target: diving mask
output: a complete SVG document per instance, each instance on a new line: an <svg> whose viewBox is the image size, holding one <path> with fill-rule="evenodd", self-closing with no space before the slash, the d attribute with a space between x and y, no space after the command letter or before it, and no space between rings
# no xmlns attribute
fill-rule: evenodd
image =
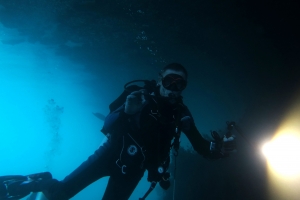
<svg viewBox="0 0 300 200"><path fill-rule="evenodd" d="M169 74L162 78L162 84L165 89L173 91L181 91L185 89L187 85L187 81L181 76L177 74Z"/></svg>

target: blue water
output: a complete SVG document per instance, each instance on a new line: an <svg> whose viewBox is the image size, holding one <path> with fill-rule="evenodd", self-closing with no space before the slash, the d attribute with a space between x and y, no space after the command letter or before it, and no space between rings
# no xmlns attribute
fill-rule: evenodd
<svg viewBox="0 0 300 200"><path fill-rule="evenodd" d="M104 135L100 132L103 122L95 117L92 112L108 113L108 103L114 99L117 92L123 92L120 84L120 91L109 93L109 85L101 80L101 76L96 76L86 71L84 67L62 57L56 56L52 50L42 45L24 42L16 45L7 45L0 43L0 124L0 150L1 154L0 159L0 175L23 175L46 171L50 171L55 178L61 180L97 149L104 139ZM82 191L72 199L76 200L89 199L101 199L108 179L103 178ZM144 195L150 184L143 178L130 199L136 199ZM0 26L0 35L1 39L18 35L12 30ZM91 81L99 91L105 91L104 96L96 95L89 85L83 83ZM148 199L158 199L154 191ZM53 100L52 104L48 102Z"/></svg>

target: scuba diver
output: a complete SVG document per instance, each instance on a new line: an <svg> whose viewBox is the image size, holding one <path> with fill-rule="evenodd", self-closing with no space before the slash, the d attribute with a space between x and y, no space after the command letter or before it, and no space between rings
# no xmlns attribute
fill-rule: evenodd
<svg viewBox="0 0 300 200"><path fill-rule="evenodd" d="M105 119L101 132L105 134L108 139L99 149L70 174L61 181L52 178L51 173L47 174L45 178L39 174L24 176L8 176L0 177L0 199L18 199L31 193L42 191L47 199L52 200L66 200L71 198L92 183L105 176L109 176L109 180L105 192L103 196L103 200L127 200L129 198L143 176L146 169L148 172L148 176L147 180L151 183L151 186L145 195L140 200L145 199L158 182L162 188L167 189L170 185L168 168L170 161L170 150L173 148L177 154L179 147L179 138L182 131L185 134L196 152L208 159L217 159L227 157L235 148L235 144L234 137L229 135L222 138L216 132L212 132L213 141L208 141L203 138L197 129L192 116L190 112L183 102L181 94L186 87L188 74L185 68L181 64L175 63L171 63L163 68L159 74L159 81L144 81L145 87L130 84L138 81L132 81L125 85L125 90L115 101L110 104L110 113Z"/></svg>

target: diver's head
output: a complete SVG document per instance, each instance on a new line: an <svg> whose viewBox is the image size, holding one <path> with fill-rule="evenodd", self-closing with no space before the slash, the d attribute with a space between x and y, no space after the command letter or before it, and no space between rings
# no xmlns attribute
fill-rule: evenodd
<svg viewBox="0 0 300 200"><path fill-rule="evenodd" d="M186 70L181 64L175 63L171 63L163 68L159 74L158 84L159 88L159 92L162 97L166 97L175 98L180 97L183 90L186 88L187 84L187 77L188 75Z"/></svg>

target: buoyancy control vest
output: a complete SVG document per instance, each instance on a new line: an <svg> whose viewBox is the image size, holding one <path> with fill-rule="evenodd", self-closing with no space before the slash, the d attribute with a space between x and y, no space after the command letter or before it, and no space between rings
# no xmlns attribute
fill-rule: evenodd
<svg viewBox="0 0 300 200"><path fill-rule="evenodd" d="M174 139L176 132L176 119L178 114L177 105L171 105L164 101L156 102L148 105L150 106L142 111L146 114L142 113L141 118L141 129L147 151L145 152L147 157L146 164L147 168L149 172L149 176L151 176L151 173L160 172L157 174L152 174L155 176L159 176L154 178L155 179L167 171L169 165L170 159L170 152L172 145L172 140Z"/></svg>
<svg viewBox="0 0 300 200"><path fill-rule="evenodd" d="M170 152L172 145L172 141L175 137L173 144L178 143L174 146L179 146L180 127L181 111L184 106L181 98L178 99L176 103L171 104L166 98L158 98L155 96L149 95L147 96L148 104L143 109L139 116L139 122L138 126L135 126L131 123L136 123L131 117L120 110L120 114L119 125L116 124L119 130L116 130L112 138L117 141L118 151L118 157L116 162L123 174L127 174L139 169L143 170L148 169L148 180L151 181L155 180L158 181L167 170L170 162ZM111 112L118 107L125 103L126 98L131 92L146 88L133 85L126 88L124 92L112 103L110 105ZM151 83L151 88L146 86L148 92L149 88L150 88L150 92L154 92L158 88L153 88L154 82L148 82L149 85ZM138 129L131 127L139 127Z"/></svg>

